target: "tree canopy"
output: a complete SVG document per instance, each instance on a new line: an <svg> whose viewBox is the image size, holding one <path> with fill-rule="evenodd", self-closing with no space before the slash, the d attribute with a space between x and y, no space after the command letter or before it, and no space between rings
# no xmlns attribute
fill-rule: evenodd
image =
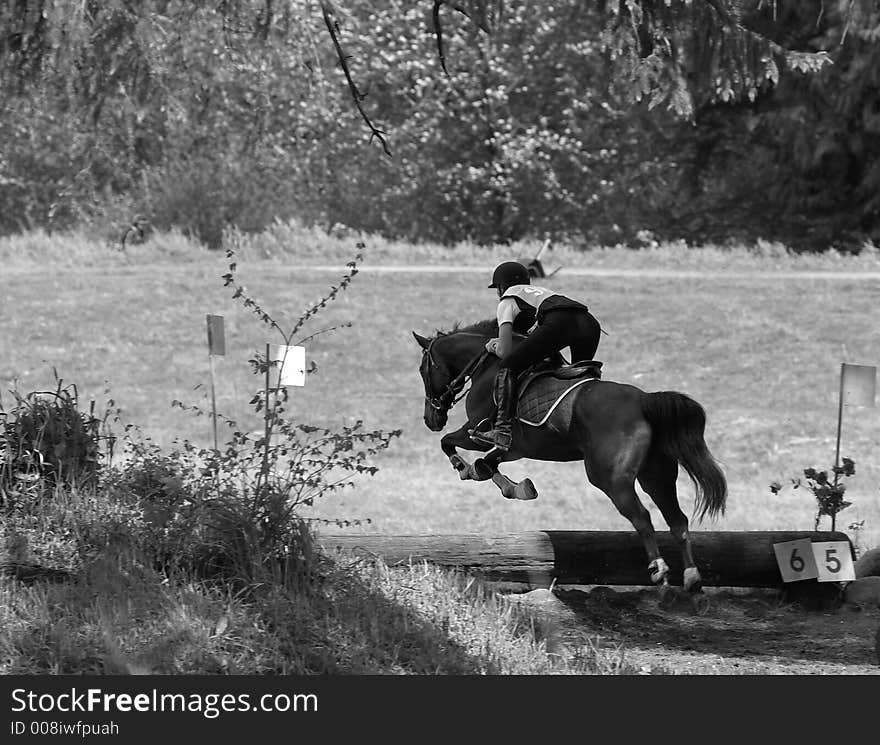
<svg viewBox="0 0 880 745"><path fill-rule="evenodd" d="M69 224L93 214L143 212L158 225L177 225L216 245L225 226L257 230L277 218L353 226L409 239L503 241L534 235L565 235L591 240L627 240L641 230L698 240L776 230L829 242L839 235L869 236L878 228L877 163L878 10L865 0L597 0L430 2L223 0L198 4L175 0L16 0L0 6L0 136L14 145L0 155L0 230ZM828 228L819 236L813 215L822 213Z"/></svg>

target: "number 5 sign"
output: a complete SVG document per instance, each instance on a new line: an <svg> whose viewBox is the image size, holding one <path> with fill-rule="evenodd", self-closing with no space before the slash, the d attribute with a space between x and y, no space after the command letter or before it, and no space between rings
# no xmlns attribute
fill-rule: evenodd
<svg viewBox="0 0 880 745"><path fill-rule="evenodd" d="M848 581L855 579L850 546L847 541L813 543L809 538L805 538L773 545L774 551L783 581L787 583L807 579L817 578L819 582Z"/></svg>
<svg viewBox="0 0 880 745"><path fill-rule="evenodd" d="M813 543L812 547L816 563L819 582L844 581L851 581L855 579L854 568L852 560L852 555L849 543L845 541L827 542Z"/></svg>

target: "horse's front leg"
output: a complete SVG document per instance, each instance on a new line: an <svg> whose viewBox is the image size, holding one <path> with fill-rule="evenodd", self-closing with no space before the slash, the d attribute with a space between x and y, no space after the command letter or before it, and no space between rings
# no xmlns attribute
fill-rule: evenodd
<svg viewBox="0 0 880 745"><path fill-rule="evenodd" d="M457 431L444 435L441 439L441 448L462 480L469 480L483 481L492 478L494 469L475 469L473 465L464 460L457 452L457 448L486 451L488 447L479 443L475 443L470 437L468 433L473 426L467 423Z"/></svg>
<svg viewBox="0 0 880 745"><path fill-rule="evenodd" d="M499 452L496 448L491 448L485 457L478 458L471 466L472 470L480 476L480 480L490 477L506 499L531 500L537 498L538 493L531 479L527 478L520 482L513 481L498 470L498 465L505 460L515 460L519 458L517 454Z"/></svg>
<svg viewBox="0 0 880 745"><path fill-rule="evenodd" d="M506 499L531 500L538 496L537 491L531 479L526 478L521 482L515 482L498 471L498 464L503 460L516 460L519 456L508 453L501 453L496 449L470 439L469 433L473 428L472 423L466 423L461 429L441 437L441 447L462 480L485 481L491 479L498 487ZM474 463L468 463L456 452L459 447L463 449L476 450L488 453L485 457L478 458Z"/></svg>

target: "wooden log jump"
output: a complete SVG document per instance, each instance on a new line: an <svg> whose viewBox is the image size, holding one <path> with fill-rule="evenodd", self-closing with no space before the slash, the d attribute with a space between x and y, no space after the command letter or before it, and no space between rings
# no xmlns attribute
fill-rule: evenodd
<svg viewBox="0 0 880 745"><path fill-rule="evenodd" d="M320 535L317 542L329 551L338 549L359 555L381 557L389 566L423 561L474 573L487 581L519 583L547 587L554 580L559 584L649 586L648 560L640 538L632 531L542 531L490 536L472 534L458 535ZM725 532L697 531L690 533L696 562L706 586L725 587L781 587L783 583L772 544L807 538L813 542L850 541L845 534L837 532L771 531ZM679 548L669 532L657 532L657 538L661 554L670 567L669 583L682 585L683 565ZM805 580L792 585L816 584L816 580Z"/></svg>

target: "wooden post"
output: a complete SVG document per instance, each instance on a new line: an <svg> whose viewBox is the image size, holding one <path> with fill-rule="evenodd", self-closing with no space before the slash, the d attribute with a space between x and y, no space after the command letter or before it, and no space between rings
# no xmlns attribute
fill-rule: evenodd
<svg viewBox="0 0 880 745"><path fill-rule="evenodd" d="M839 466L842 425L842 417L844 402L844 366L842 363L841 366L839 393L838 420L836 442L835 463L835 468ZM837 476L835 472L835 485L837 482Z"/></svg>
<svg viewBox="0 0 880 745"><path fill-rule="evenodd" d="M842 426L842 417L844 405L844 365L841 364L839 395L838 420L837 428L835 458L834 463L834 476L833 485L836 487L839 481L839 475L838 471L840 463L840 453ZM836 512L831 515L831 529L833 532L836 528Z"/></svg>
<svg viewBox="0 0 880 745"><path fill-rule="evenodd" d="M262 478L264 483L268 480L268 460L270 429L269 395L270 385L270 375L271 363L270 358L271 350L271 346L268 342L266 345L266 355L265 359L266 363L265 378L264 421L264 452L263 463L261 469Z"/></svg>
<svg viewBox="0 0 880 745"><path fill-rule="evenodd" d="M211 384L211 395L214 450L218 450L218 440L216 398L216 389L214 355L225 355L225 337L223 316L207 314L206 319L207 323L208 349Z"/></svg>
<svg viewBox="0 0 880 745"><path fill-rule="evenodd" d="M209 362L211 382L211 394L212 414L213 432L214 450L219 451L218 440L217 417L216 405L215 376L214 356L209 353Z"/></svg>

